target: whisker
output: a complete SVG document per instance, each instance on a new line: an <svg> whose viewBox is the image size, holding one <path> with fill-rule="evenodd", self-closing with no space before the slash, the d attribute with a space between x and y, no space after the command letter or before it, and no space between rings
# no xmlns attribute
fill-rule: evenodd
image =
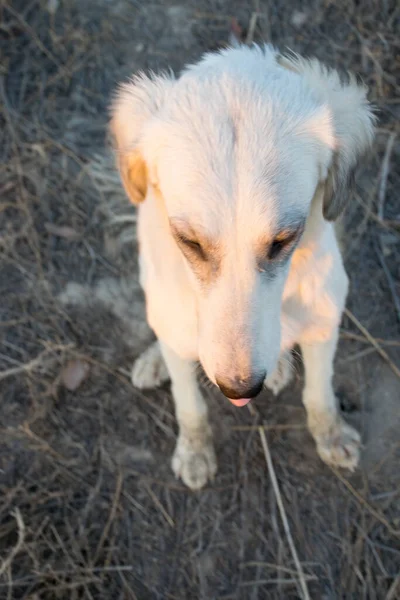
<svg viewBox="0 0 400 600"><path fill-rule="evenodd" d="M280 360L280 361L289 367L293 374L297 374L298 370L297 368L297 364L291 359L293 358L287 358L286 356L282 356Z"/></svg>
<svg viewBox="0 0 400 600"><path fill-rule="evenodd" d="M200 362L196 362L195 367L195 372L198 380L201 385L207 389L211 390L215 389L215 385L213 383L208 377L203 368Z"/></svg>

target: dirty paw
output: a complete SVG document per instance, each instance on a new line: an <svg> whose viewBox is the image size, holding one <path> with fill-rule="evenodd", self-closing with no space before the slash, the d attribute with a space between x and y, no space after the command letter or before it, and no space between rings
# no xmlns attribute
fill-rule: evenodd
<svg viewBox="0 0 400 600"><path fill-rule="evenodd" d="M149 348L143 352L135 362L132 369L131 379L134 387L141 389L147 389L157 387L169 380L169 375L159 347L159 343L156 340Z"/></svg>
<svg viewBox="0 0 400 600"><path fill-rule="evenodd" d="M192 490L198 490L205 486L208 481L212 481L217 470L217 466L214 448L210 437L202 441L198 439L194 441L182 434L178 438L177 445L172 460L172 468L177 478L181 478L184 484Z"/></svg>
<svg viewBox="0 0 400 600"><path fill-rule="evenodd" d="M361 441L359 433L344 421L340 418L323 434L314 435L316 441L318 453L323 461L327 464L331 466L349 469L350 471L354 471L357 466L359 461Z"/></svg>

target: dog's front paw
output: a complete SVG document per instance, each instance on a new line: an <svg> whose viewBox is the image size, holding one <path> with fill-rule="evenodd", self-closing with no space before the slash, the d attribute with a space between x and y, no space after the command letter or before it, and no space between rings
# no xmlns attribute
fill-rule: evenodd
<svg viewBox="0 0 400 600"><path fill-rule="evenodd" d="M181 478L184 484L192 490L198 490L205 486L208 481L212 481L217 471L217 465L215 453L210 433L195 436L189 435L182 432L179 436L172 460L172 468L177 478Z"/></svg>
<svg viewBox="0 0 400 600"><path fill-rule="evenodd" d="M266 387L272 391L274 395L278 395L291 381L293 379L294 371L292 358L290 353L284 353L280 358L278 364L276 368L271 374L267 376L264 382L265 387Z"/></svg>
<svg viewBox="0 0 400 600"><path fill-rule="evenodd" d="M359 433L338 416L334 423L324 431L322 433L314 428L310 428L317 445L317 450L322 460L327 464L331 466L349 469L350 471L354 471L357 466L359 461L361 441Z"/></svg>
<svg viewBox="0 0 400 600"><path fill-rule="evenodd" d="M148 389L161 386L164 383L169 380L169 374L160 350L159 343L156 341L147 348L139 357L135 362L132 369L131 379L134 386L139 389Z"/></svg>

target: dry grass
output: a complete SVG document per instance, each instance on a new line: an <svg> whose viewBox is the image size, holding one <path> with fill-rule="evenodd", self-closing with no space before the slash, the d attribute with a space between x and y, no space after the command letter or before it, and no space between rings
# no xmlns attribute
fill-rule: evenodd
<svg viewBox="0 0 400 600"><path fill-rule="evenodd" d="M400 242L399 95L400 11L397 2L316 0L312 2L211 0L147 3L131 0L87 2L47 0L0 2L0 120L0 238L1 260L0 287L0 597L10 599L221 599L300 598L307 592L313 598L396 599L400 594L399 363L399 246ZM168 463L176 432L168 388L147 395L131 388L128 374L133 359L152 337L144 323L143 300L137 284L134 210L127 204L109 155L106 132L107 108L114 83L138 68L179 68L206 49L218 47L228 39L232 18L237 18L247 41L267 39L363 74L379 113L379 130L374 150L358 174L358 191L345 219L351 235L344 258L353 283L338 356L337 389L344 411L363 432L365 447L362 468L350 479L321 465L307 431L300 401L301 370L293 387L276 400L264 396L251 413L234 410L214 395L209 396L212 419L218 426L219 473L214 485L194 495L173 479ZM90 365L89 377L73 393L62 386L62 369L72 359ZM268 452L277 480L272 487L259 437L261 422L268 431Z"/></svg>

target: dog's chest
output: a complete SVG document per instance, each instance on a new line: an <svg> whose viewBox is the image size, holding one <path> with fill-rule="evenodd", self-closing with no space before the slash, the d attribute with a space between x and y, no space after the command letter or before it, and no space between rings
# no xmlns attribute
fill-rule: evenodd
<svg viewBox="0 0 400 600"><path fill-rule="evenodd" d="M140 283L144 291L146 299L146 311L148 323L159 339L166 341L171 348L180 356L189 360L197 360L197 316L194 296L190 289L181 279L181 273L174 269L173 263L169 265L168 257L164 257L162 265L155 263L146 255L146 246L144 246L139 258L140 274Z"/></svg>

